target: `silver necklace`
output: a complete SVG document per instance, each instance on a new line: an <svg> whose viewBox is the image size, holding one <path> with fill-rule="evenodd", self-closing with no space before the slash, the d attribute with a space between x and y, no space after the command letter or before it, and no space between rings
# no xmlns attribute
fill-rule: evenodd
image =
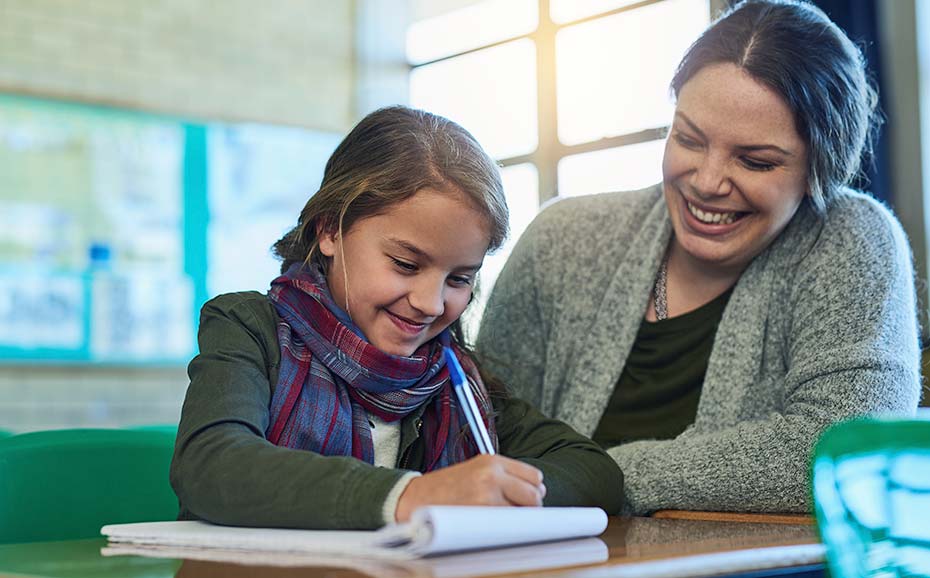
<svg viewBox="0 0 930 578"><path fill-rule="evenodd" d="M666 320L668 316L667 305L667 271L668 255L666 254L662 259L655 283L653 294L656 317L658 321Z"/></svg>

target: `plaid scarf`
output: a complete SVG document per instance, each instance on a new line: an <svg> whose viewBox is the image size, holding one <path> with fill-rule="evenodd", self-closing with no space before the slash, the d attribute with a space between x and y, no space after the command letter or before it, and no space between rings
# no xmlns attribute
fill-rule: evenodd
<svg viewBox="0 0 930 578"><path fill-rule="evenodd" d="M441 342L448 340L448 331L421 346L409 357L388 355L370 344L330 295L324 273L316 266L294 265L284 274L273 281L268 295L279 316L278 334L281 350L280 373L271 403L269 428L265 437L278 446L308 450L327 456L350 456L374 464L374 450L368 417L369 413L389 422L400 420L425 403L421 434L426 443L424 472L434 470L466 460L478 453L473 437L460 435L466 423L459 412L443 356ZM456 353L469 378L472 390L496 447L497 443L488 395L474 363L456 346Z"/></svg>

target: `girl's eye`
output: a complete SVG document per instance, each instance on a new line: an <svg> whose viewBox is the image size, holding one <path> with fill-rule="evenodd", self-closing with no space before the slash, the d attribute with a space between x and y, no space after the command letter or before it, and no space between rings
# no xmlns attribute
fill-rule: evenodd
<svg viewBox="0 0 930 578"><path fill-rule="evenodd" d="M775 165L769 162L755 160L748 157L744 157L740 160L746 168L753 171L761 171L759 172L769 171L775 168Z"/></svg>
<svg viewBox="0 0 930 578"><path fill-rule="evenodd" d="M448 279L451 284L458 286L468 286L472 284L472 278L465 276L450 276Z"/></svg>
<svg viewBox="0 0 930 578"><path fill-rule="evenodd" d="M693 149L697 148L701 145L698 141L680 132L675 132L673 137L678 144L686 148Z"/></svg>
<svg viewBox="0 0 930 578"><path fill-rule="evenodd" d="M405 272L415 272L417 269L417 265L413 263L408 262L392 257L391 258L393 264L400 269Z"/></svg>

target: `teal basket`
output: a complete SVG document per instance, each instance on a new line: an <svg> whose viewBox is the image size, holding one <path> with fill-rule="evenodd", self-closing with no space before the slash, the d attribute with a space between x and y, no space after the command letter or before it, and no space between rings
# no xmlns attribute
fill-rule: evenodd
<svg viewBox="0 0 930 578"><path fill-rule="evenodd" d="M825 433L816 446L813 467L813 490L817 520L822 539L827 548L828 562L832 578L867 578L930 577L930 420L889 420L861 419L836 425Z"/></svg>

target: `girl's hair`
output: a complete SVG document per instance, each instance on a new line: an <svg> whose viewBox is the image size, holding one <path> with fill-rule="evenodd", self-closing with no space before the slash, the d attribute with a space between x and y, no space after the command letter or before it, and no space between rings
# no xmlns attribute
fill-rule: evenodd
<svg viewBox="0 0 930 578"><path fill-rule="evenodd" d="M864 153L871 154L871 144L880 123L876 114L877 94L866 76L864 57L843 31L830 20L822 10L806 2L795 0L747 0L734 6L704 32L690 48L679 65L671 84L673 95L677 98L683 86L705 66L722 63L734 64L780 95L794 114L796 129L808 146L808 184L811 200L820 215L840 189L858 175Z"/></svg>
<svg viewBox="0 0 930 578"><path fill-rule="evenodd" d="M459 125L443 117L431 113L402 106L391 106L374 111L361 120L337 147L328 160L320 188L306 203L294 228L273 245L273 253L282 260L282 273L295 263L319 259L318 232L339 233L350 230L355 221L382 213L427 187L443 192L451 186L461 191L474 207L487 217L491 235L489 250L498 249L508 235L508 211L497 166L471 134Z"/></svg>
<svg viewBox="0 0 930 578"><path fill-rule="evenodd" d="M374 111L359 122L337 147L328 160L319 190L310 197L300 214L297 225L273 245L273 253L282 260L282 274L296 263L315 261L326 268L326 263L319 251L318 233L338 233L340 237L361 219L381 214L427 187L443 192L452 187L461 192L472 206L487 218L490 232L489 252L499 248L507 237L509 217L498 167L469 132L456 123L435 114L402 106L391 106ZM450 328L458 343L464 344L458 319Z"/></svg>

